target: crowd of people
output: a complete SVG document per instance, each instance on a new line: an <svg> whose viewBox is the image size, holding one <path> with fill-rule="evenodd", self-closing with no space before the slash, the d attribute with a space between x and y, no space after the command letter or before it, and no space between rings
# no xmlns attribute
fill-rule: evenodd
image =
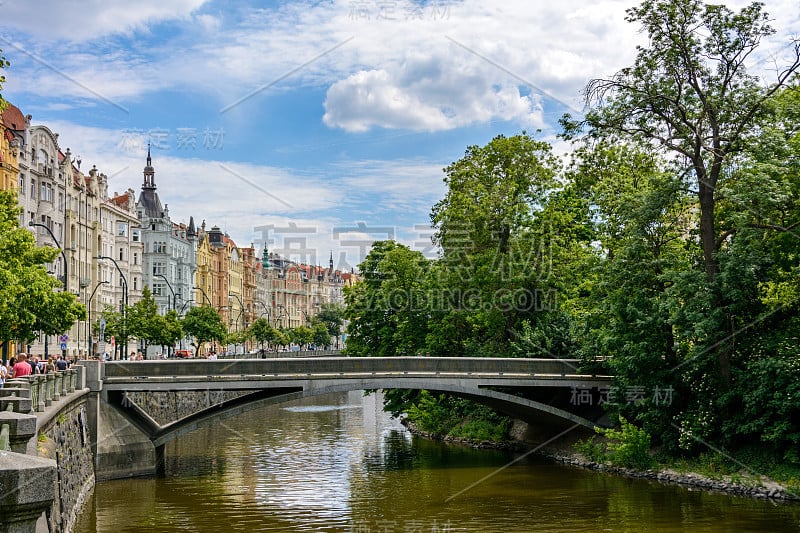
<svg viewBox="0 0 800 533"><path fill-rule="evenodd" d="M45 359L35 355L30 356L23 352L9 359L7 364L0 364L0 389L6 380L20 377L38 374L46 374L51 372L67 370L71 366L73 362L70 358L66 358L60 354L56 356L52 354L49 358Z"/></svg>

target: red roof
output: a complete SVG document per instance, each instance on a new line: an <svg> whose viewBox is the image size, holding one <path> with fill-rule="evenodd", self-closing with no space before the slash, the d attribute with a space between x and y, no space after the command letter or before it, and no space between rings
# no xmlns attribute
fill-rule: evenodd
<svg viewBox="0 0 800 533"><path fill-rule="evenodd" d="M115 196L109 200L112 203L119 207L124 208L127 206L128 198L128 194L122 194L124 195L119 195Z"/></svg>
<svg viewBox="0 0 800 533"><path fill-rule="evenodd" d="M3 124L7 129L21 131L25 129L25 118L19 108L8 102L7 108L2 112L2 120Z"/></svg>

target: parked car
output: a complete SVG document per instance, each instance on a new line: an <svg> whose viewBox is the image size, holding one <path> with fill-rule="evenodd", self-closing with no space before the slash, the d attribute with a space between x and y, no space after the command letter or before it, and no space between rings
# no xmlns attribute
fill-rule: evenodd
<svg viewBox="0 0 800 533"><path fill-rule="evenodd" d="M191 350L185 349L181 349L183 350L176 350L175 353L175 357L178 358L189 358L194 357L194 356Z"/></svg>

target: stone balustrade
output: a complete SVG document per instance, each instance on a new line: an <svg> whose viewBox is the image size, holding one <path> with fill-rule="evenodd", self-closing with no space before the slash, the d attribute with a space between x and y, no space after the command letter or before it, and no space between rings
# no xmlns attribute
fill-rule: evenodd
<svg viewBox="0 0 800 533"><path fill-rule="evenodd" d="M45 374L37 374L9 380L3 388L17 388L17 383L26 383L28 392L26 398L30 399L32 412L42 412L55 401L57 402L60 398L75 391L79 385L81 368L71 368L64 371L58 371Z"/></svg>
<svg viewBox="0 0 800 533"><path fill-rule="evenodd" d="M34 394L47 394L46 391L37 390L44 381L36 379L44 375L8 380L0 391L0 487L13 487L15 490L0 490L0 531L35 532L37 521L44 511L50 508L55 497L56 462L52 460L26 455L27 444L36 435L37 419L32 413L34 407L33 398Z"/></svg>

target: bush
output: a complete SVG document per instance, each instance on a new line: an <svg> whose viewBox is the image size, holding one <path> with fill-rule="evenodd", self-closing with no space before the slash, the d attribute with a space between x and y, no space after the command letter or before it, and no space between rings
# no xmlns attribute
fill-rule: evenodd
<svg viewBox="0 0 800 533"><path fill-rule="evenodd" d="M651 468L654 464L654 460L650 453L651 436L643 429L639 428L620 417L620 429L613 429L594 428L598 433L606 438L605 449L605 458L613 464L629 468L642 469Z"/></svg>

